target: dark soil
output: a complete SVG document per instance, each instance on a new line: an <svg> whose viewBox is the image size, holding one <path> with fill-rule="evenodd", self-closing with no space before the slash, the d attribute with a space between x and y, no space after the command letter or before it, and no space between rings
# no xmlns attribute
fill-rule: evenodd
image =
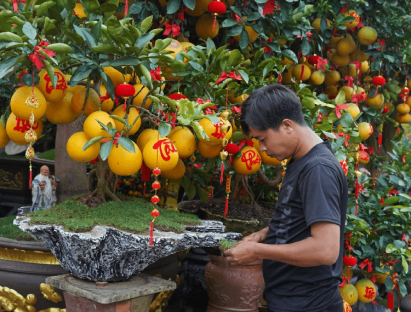
<svg viewBox="0 0 411 312"><path fill-rule="evenodd" d="M275 203L263 202L257 202L262 208L262 212L261 214L253 207L248 204L240 202L235 203L229 202L227 218L232 219L244 220L247 221L251 219L255 219L259 220L269 218L271 219L274 213L275 207ZM202 208L207 210L211 213L222 216L224 215L225 205L225 199L214 198L204 203L202 202L197 205L198 208Z"/></svg>

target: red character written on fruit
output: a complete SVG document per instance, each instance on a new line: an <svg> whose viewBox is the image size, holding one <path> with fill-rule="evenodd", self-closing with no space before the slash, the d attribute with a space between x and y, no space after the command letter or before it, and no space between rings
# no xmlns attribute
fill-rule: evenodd
<svg viewBox="0 0 411 312"><path fill-rule="evenodd" d="M216 129L215 132L211 134L213 136L217 138L218 139L222 139L226 136L225 135L222 131L220 127L223 125L224 125L224 121L222 119L220 122L214 125Z"/></svg>
<svg viewBox="0 0 411 312"><path fill-rule="evenodd" d="M242 154L241 161L245 163L248 170L252 170L252 166L255 164L259 164L261 163L261 159L259 155L255 151L250 149L246 151Z"/></svg>
<svg viewBox="0 0 411 312"><path fill-rule="evenodd" d="M57 77L56 90L60 90L63 92L66 90L67 86L66 80L62 74L58 72L54 72ZM49 95L51 93L54 88L50 78L48 74L47 73L44 77L47 83L46 86L46 91Z"/></svg>
<svg viewBox="0 0 411 312"><path fill-rule="evenodd" d="M22 133L23 133L27 132L30 128L30 122L27 120L21 119L17 117L16 116L17 125L12 130L19 131ZM32 129L35 130L39 127L39 125L38 121L35 121L33 125Z"/></svg>
<svg viewBox="0 0 411 312"><path fill-rule="evenodd" d="M170 154L171 153L177 152L177 150L172 142L168 139L162 139L164 140L160 140L155 144L153 145L153 149L157 150L158 149L159 149L161 158L165 161L169 161L171 157Z"/></svg>
<svg viewBox="0 0 411 312"><path fill-rule="evenodd" d="M373 299L375 296L376 295L375 290L373 287L366 287L365 289L365 293L364 298L371 299Z"/></svg>

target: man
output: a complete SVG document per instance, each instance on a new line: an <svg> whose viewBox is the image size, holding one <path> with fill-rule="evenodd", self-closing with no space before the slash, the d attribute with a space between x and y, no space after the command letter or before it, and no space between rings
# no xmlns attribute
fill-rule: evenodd
<svg viewBox="0 0 411 312"><path fill-rule="evenodd" d="M45 165L40 168L40 173L33 179L32 184L32 200L33 204L30 211L33 211L47 209L55 205L57 201L56 194L56 190L59 180L53 176L50 177L50 171L48 166Z"/></svg>
<svg viewBox="0 0 411 312"><path fill-rule="evenodd" d="M262 230L246 237L225 253L231 263L245 264L263 258L263 271L265 282L265 296L269 312L310 311L343 312L343 305L338 286L341 282L341 275L343 252L343 239L348 195L346 178L340 165L333 153L328 140L322 141L305 123L299 99L292 91L282 85L275 84L263 87L252 93L242 106L241 125L244 132L259 140L261 151L266 151L269 156L275 157L280 161L291 158L286 171L273 217L268 226Z"/></svg>

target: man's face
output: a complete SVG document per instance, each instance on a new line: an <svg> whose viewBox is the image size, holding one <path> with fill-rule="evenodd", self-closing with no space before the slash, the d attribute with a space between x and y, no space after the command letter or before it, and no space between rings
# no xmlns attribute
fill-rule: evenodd
<svg viewBox="0 0 411 312"><path fill-rule="evenodd" d="M259 140L260 151L265 151L268 156L277 158L277 160L281 161L286 159L293 155L295 151L295 147L293 138L291 134L290 129L286 125L281 124L278 131L272 129L268 129L264 131L258 130L250 127L250 131L253 138L255 138Z"/></svg>
<svg viewBox="0 0 411 312"><path fill-rule="evenodd" d="M43 166L42 168L41 166L40 173L44 176L49 177L49 168L47 166Z"/></svg>

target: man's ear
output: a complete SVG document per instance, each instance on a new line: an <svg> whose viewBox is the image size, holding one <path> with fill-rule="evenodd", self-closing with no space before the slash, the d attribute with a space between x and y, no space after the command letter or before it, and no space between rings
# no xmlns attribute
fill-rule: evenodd
<svg viewBox="0 0 411 312"><path fill-rule="evenodd" d="M291 134L294 130L295 124L292 120L288 119L284 119L281 124L281 127L282 125L287 134Z"/></svg>

